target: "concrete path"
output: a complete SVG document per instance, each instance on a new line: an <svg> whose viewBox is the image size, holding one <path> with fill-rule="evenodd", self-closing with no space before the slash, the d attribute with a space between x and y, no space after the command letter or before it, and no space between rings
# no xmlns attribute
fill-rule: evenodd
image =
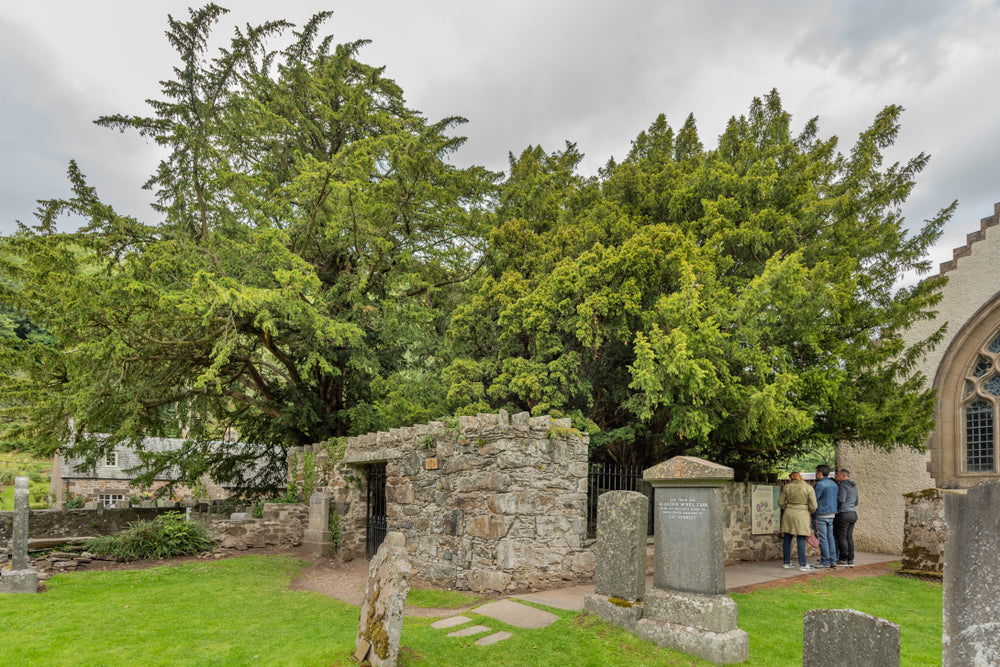
<svg viewBox="0 0 1000 667"><path fill-rule="evenodd" d="M727 592L747 586L796 577L808 577L826 571L818 568L815 573L803 573L796 568L784 570L780 561L769 561L747 562L732 565L725 567ZM516 596L513 598L538 604L571 611L582 611L584 596L594 592L593 584L583 584ZM855 566L859 566L898 561L902 556L866 553L855 553ZM647 587L653 586L653 576L647 576Z"/></svg>

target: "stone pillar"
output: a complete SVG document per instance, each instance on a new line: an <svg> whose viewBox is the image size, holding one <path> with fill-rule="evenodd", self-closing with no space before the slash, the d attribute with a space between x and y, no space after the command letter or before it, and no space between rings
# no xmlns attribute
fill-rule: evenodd
<svg viewBox="0 0 1000 667"><path fill-rule="evenodd" d="M854 667L861 664L867 667L900 667L900 625L851 609L813 609L804 613L803 667Z"/></svg>
<svg viewBox="0 0 1000 667"><path fill-rule="evenodd" d="M404 536L397 532L389 532L369 565L369 572L360 614L355 656L360 663L367 659L373 667L395 667L398 658L405 603L413 570L408 560Z"/></svg>
<svg viewBox="0 0 1000 667"><path fill-rule="evenodd" d="M642 638L701 657L716 664L744 662L749 656L748 635L737 627L737 610L735 602L725 594L723 487L733 476L733 469L693 457L676 457L644 471L643 478L654 486L654 586L646 592L642 619L636 624L635 633Z"/></svg>
<svg viewBox="0 0 1000 667"><path fill-rule="evenodd" d="M1000 546L1000 482L987 482L971 488L966 495L951 494L945 495L945 512L948 537L944 550L943 631L943 667L972 665L1000 665L1000 644L997 640L997 621L1000 617L1000 569L997 565Z"/></svg>
<svg viewBox="0 0 1000 667"><path fill-rule="evenodd" d="M308 527L303 536L303 545L306 552L314 556L329 556L331 552L331 535L329 529L329 512L330 508L329 497L325 492L314 492L310 498Z"/></svg>
<svg viewBox="0 0 1000 667"><path fill-rule="evenodd" d="M643 494L632 491L609 491L599 495L598 503L595 574L594 579L595 594L585 596L585 610L609 622L631 630L642 615L641 601L645 593L646 548L648 515L648 498Z"/></svg>
<svg viewBox="0 0 1000 667"><path fill-rule="evenodd" d="M27 554L28 526L30 509L29 502L29 477L16 477L15 482L15 494L14 513L12 529L12 564L11 569L1 571L0 576L0 592L9 593L37 593L37 572L28 565Z"/></svg>

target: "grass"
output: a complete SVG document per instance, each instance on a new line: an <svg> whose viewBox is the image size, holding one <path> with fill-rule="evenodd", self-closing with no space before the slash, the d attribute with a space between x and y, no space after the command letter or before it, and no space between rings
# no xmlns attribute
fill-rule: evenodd
<svg viewBox="0 0 1000 667"><path fill-rule="evenodd" d="M0 457L0 475L8 471L16 476L30 476L29 492L32 496L29 504L32 509L43 509L48 507L47 500L39 501L34 500L35 495L48 494L52 461L47 459L37 459L28 454L19 452L1 452ZM14 505L14 486L12 481L9 485L0 480L0 510L12 510Z"/></svg>
<svg viewBox="0 0 1000 667"><path fill-rule="evenodd" d="M288 557L245 556L216 562L196 562L135 571L79 573L52 577L46 594L4 596L0 628L0 653L9 664L83 665L352 665L358 608L316 593L287 590L288 583L304 564ZM802 612L811 608L854 608L902 624L902 664L939 664L941 651L941 585L891 576L853 580L820 576L800 585L733 596L739 606L740 626L750 634L752 665L801 665ZM513 633L513 637L492 646L474 646L477 637L447 638L448 630L434 630L432 618L406 617L399 664L422 667L497 664L528 665L708 665L703 661L649 644L590 615L546 608L560 617L551 626L536 630L518 629L471 612L463 612L476 623ZM464 607L472 595L413 590L408 604L439 607L448 601Z"/></svg>

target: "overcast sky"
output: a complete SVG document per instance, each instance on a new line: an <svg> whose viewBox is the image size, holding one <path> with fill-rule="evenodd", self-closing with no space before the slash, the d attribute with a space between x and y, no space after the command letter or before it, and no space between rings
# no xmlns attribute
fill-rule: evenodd
<svg viewBox="0 0 1000 667"><path fill-rule="evenodd" d="M902 131L890 158L902 161L922 151L933 156L905 210L911 228L957 198L960 207L933 255L934 262L944 261L1000 199L1000 0L767 1L543 0L485 3L468 0L298 1L235 1L215 34L228 40L233 26L279 18L301 25L317 10L334 10L327 27L338 42L372 39L359 55L365 63L386 66L386 75L400 83L410 104L432 120L456 114L469 119L460 132L469 138L455 162L505 170L508 154L538 143L551 152L574 140L585 154L584 171L592 173L610 157L623 158L632 139L662 112L675 129L693 112L704 144L713 146L728 117L745 113L752 99L777 87L797 129L817 115L822 136L838 135L845 153L884 105L903 105ZM103 113L149 113L143 100L159 96L158 81L170 77L175 56L163 36L167 13L186 18L189 2L116 0L36 0L0 4L0 232L12 232L16 218L29 223L37 199L67 195L66 165L75 158L103 198L121 211L152 221L148 194L139 188L160 158L155 147L137 137L99 128L90 122Z"/></svg>

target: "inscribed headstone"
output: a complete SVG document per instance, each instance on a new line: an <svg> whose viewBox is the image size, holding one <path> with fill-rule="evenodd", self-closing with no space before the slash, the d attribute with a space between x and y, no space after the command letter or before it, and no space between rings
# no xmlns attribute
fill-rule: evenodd
<svg viewBox="0 0 1000 667"><path fill-rule="evenodd" d="M803 667L854 667L861 665L868 667L898 667L900 663L900 625L851 609L813 609L804 613Z"/></svg>
<svg viewBox="0 0 1000 667"><path fill-rule="evenodd" d="M943 666L1000 666L1000 642L998 638L1000 627L1000 514L1000 482L987 482L971 488L966 495L948 494L945 498L945 509L948 537L945 548L943 606Z"/></svg>
<svg viewBox="0 0 1000 667"><path fill-rule="evenodd" d="M366 657L374 667L385 666L394 667L397 663L403 619L403 612L412 572L412 568L407 558L404 535L397 532L389 532L370 564L360 616L358 633L356 639L356 648L360 651L366 643L371 645Z"/></svg>
<svg viewBox="0 0 1000 667"><path fill-rule="evenodd" d="M646 551L648 515L648 499L644 494L632 491L608 491L598 497L598 507L594 585L596 594L632 601L641 600L645 592Z"/></svg>

